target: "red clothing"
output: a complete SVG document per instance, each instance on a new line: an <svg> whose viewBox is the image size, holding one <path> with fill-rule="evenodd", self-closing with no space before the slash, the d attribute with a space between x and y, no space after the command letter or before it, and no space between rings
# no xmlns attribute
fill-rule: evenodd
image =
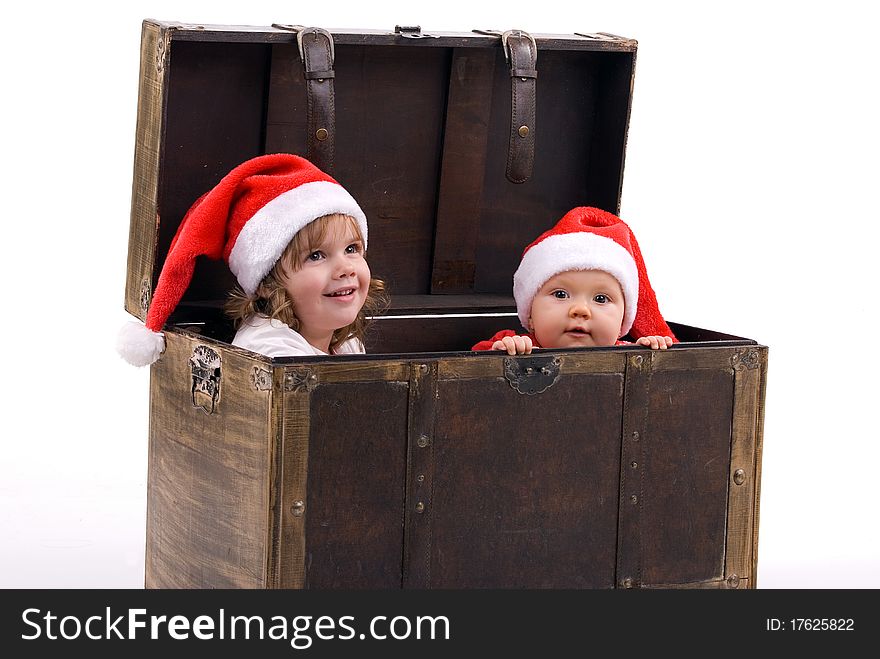
<svg viewBox="0 0 880 659"><path fill-rule="evenodd" d="M470 350L477 351L482 351L491 350L493 344L497 341L509 336L516 336L518 335L527 336L532 340L533 348L541 348L533 333L524 334L511 330L501 330L495 334L492 338L480 342L474 345ZM619 340L614 345L632 345L630 342Z"/></svg>

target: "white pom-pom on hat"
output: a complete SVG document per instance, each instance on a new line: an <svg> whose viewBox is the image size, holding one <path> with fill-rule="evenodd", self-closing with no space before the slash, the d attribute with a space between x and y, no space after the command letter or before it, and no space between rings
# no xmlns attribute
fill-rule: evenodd
<svg viewBox="0 0 880 659"><path fill-rule="evenodd" d="M128 362L137 367L147 366L158 360L165 347L165 341L162 333L152 331L140 322L130 321L121 328L117 338L117 352Z"/></svg>

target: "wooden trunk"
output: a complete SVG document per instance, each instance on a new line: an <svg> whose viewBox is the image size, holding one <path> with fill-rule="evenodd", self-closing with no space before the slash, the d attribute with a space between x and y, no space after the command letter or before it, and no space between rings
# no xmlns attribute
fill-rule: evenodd
<svg viewBox="0 0 880 659"><path fill-rule="evenodd" d="M522 247L574 205L591 205L618 212L636 49L635 41L609 35L537 36L537 100L527 181L513 184L509 172L523 145L511 136L511 80L498 34L447 34L429 37L404 30L400 34L334 31L335 127L329 169L359 202L370 220L370 265L392 288L393 308L373 325L366 356L269 359L229 345L233 330L219 310L233 279L223 263L200 263L185 299L166 328L167 353L152 367L146 573L147 587L474 588L755 587L766 348L751 340L673 323L681 344L666 352L630 347L541 351L526 357L467 352L472 343L517 324L510 289ZM126 309L142 318L171 239L188 206L239 162L262 153L325 148L310 139L306 90L295 31L284 26L269 28L199 26L145 21L144 27Z"/></svg>

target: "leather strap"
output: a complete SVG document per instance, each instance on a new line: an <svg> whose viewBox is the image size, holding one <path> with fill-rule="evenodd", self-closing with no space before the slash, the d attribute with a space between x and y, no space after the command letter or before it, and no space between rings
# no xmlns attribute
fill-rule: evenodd
<svg viewBox="0 0 880 659"><path fill-rule="evenodd" d="M319 168L332 175L334 167L335 142L334 49L332 37L325 29L310 27L297 31L297 41L303 66L307 98L307 158Z"/></svg>
<svg viewBox="0 0 880 659"><path fill-rule="evenodd" d="M510 70L512 99L511 120L506 176L512 183L523 183L532 176L534 157L536 110L537 47L534 38L523 30L507 30L502 35L502 44Z"/></svg>

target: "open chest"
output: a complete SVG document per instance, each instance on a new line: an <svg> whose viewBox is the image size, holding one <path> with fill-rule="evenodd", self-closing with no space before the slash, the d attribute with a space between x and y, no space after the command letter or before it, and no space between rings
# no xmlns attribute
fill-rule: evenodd
<svg viewBox="0 0 880 659"><path fill-rule="evenodd" d="M370 268L390 286L392 306L371 328L366 355L272 359L229 345L234 329L221 310L234 279L223 262L199 262L188 292L165 328L167 351L151 369L146 578L147 587L349 588L544 588L755 587L766 349L753 340L671 323L681 343L664 352L631 347L539 351L529 356L468 352L471 345L500 329L518 327L510 283L524 246L576 205L619 211L637 42L608 34L542 35L479 33L426 35L410 27L391 32L317 31L290 26L226 27L144 21L125 309L143 319L174 232L190 205L237 163L267 152L307 154L357 198L370 223Z"/></svg>

